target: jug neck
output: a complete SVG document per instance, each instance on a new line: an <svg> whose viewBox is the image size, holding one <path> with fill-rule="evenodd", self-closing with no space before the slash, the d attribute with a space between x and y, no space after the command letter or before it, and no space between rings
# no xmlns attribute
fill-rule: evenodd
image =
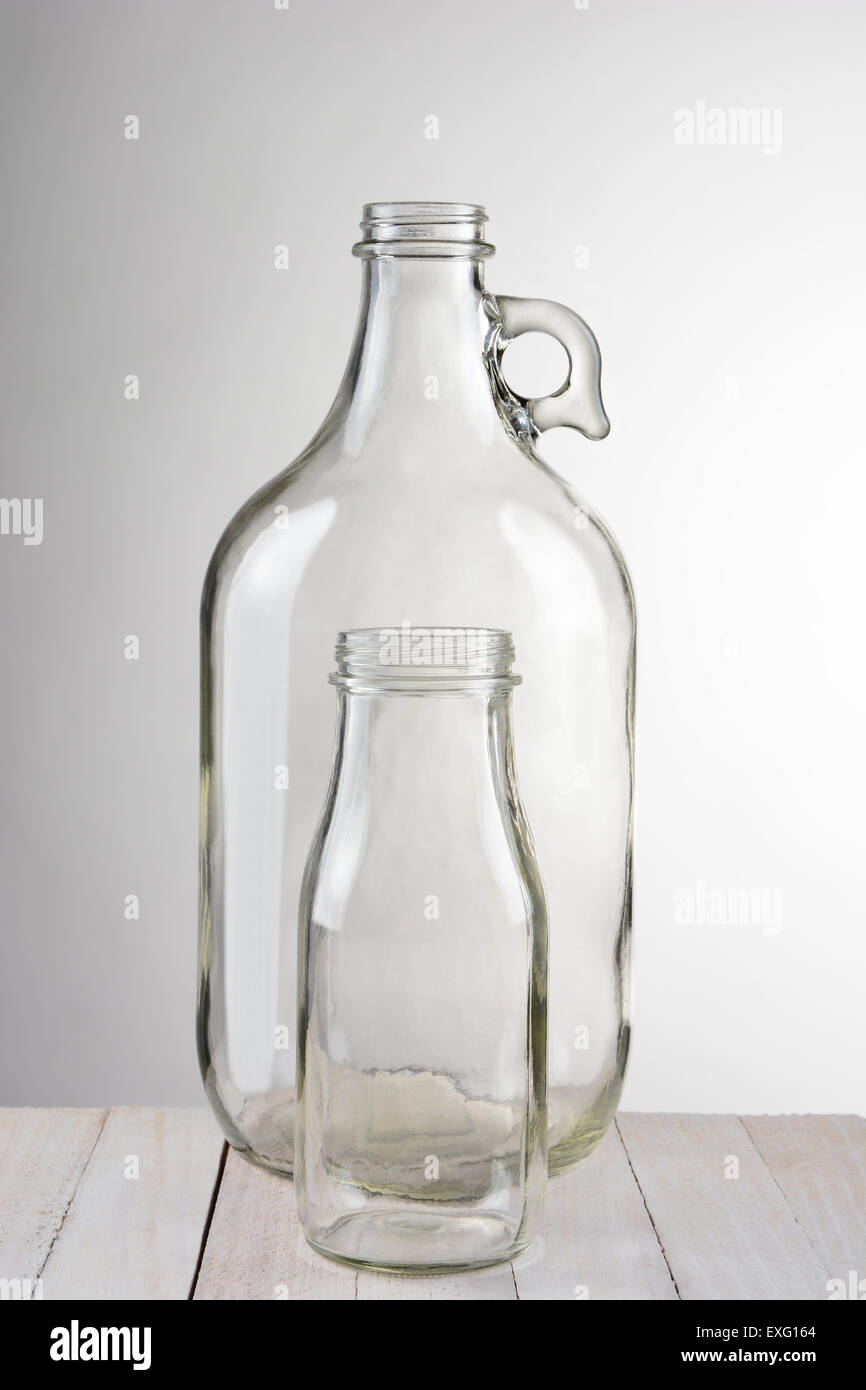
<svg viewBox="0 0 866 1390"><path fill-rule="evenodd" d="M344 384L349 392L347 418L361 440L383 412L393 408L403 413L428 410L425 425L435 428L437 407L447 411L454 424L458 415L469 425L496 418L483 353L487 320L483 305L483 268L480 261L457 258L446 260L394 257L373 258L365 263L365 283L358 329Z"/></svg>
<svg viewBox="0 0 866 1390"><path fill-rule="evenodd" d="M364 264L364 287L358 328L341 393L353 453L375 425L392 418L395 428L418 427L417 411L427 411L423 427L434 431L448 420L450 428L498 428L483 350L489 324L484 305L483 259L494 251L483 239L484 209L468 204L368 204L362 225L367 237L353 248Z"/></svg>

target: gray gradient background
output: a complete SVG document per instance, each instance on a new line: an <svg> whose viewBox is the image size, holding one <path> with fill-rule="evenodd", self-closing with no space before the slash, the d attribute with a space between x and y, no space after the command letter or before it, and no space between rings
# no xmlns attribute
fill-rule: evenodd
<svg viewBox="0 0 866 1390"><path fill-rule="evenodd" d="M379 4L208 0L53 3L2 5L3 384L1 495L45 498L44 544L0 536L3 978L0 987L0 1103L82 1104L202 1102L193 1044L197 857L197 609L203 569L223 525L246 496L299 452L328 408L345 362L359 296L359 265L348 255L364 200L422 198L484 201L498 253L486 272L493 291L558 298L585 313L601 340L611 438L595 446L564 430L545 437L543 451L609 519L632 567L640 614L635 1043L625 1102L632 1109L863 1111L863 647L863 81L866 11L853 1L721 3L544 0ZM675 145L674 111L697 104L782 109L783 150ZM673 895L696 884L782 892L783 928L677 926ZM521 344L525 385L551 389L556 358ZM290 245L291 270L273 269L276 243ZM140 636L141 660L124 660L125 634ZM124 920L124 896L140 895L140 921ZM126 374L139 374L141 400L124 400ZM128 113L141 121L139 142L122 138ZM440 118L440 139L424 139L429 114ZM575 268L575 246L589 247L589 268Z"/></svg>

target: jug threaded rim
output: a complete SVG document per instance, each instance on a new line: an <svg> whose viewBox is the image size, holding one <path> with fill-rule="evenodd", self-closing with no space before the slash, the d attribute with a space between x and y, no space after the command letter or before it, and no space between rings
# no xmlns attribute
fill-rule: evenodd
<svg viewBox="0 0 866 1390"><path fill-rule="evenodd" d="M365 236L353 248L353 254L362 257L386 255L397 256L424 256L436 258L455 256L485 257L494 253L494 247L484 240L484 227L488 217L484 207L478 204L416 201L412 202L377 202L364 205L360 227Z"/></svg>

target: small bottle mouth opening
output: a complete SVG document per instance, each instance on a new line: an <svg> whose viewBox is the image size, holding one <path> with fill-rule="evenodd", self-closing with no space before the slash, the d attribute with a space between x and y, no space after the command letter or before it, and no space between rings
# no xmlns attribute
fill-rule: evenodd
<svg viewBox="0 0 866 1390"><path fill-rule="evenodd" d="M388 690L411 693L423 690L486 690L511 687L521 680L510 671L515 656L511 633L500 629L414 625L404 621L399 626L348 630L339 634L335 653L337 669L329 678L333 684L355 690Z"/></svg>
<svg viewBox="0 0 866 1390"><path fill-rule="evenodd" d="M353 254L360 257L383 256L425 256L437 258L456 256L486 257L493 254L495 248L484 240L484 228L488 216L481 205L466 203L419 202L376 202L364 206L360 225L364 236L353 248Z"/></svg>

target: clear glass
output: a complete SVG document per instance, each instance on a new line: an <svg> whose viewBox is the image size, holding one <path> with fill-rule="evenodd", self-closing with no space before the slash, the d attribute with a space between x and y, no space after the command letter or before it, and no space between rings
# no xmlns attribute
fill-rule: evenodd
<svg viewBox="0 0 866 1390"><path fill-rule="evenodd" d="M217 546L205 583L202 612L202 871L198 1040L206 1090L230 1142L252 1159L287 1173L293 1164L297 927L302 876L332 758L332 711L322 692L336 633L391 621L499 628L513 633L524 681L514 715L522 790L547 897L550 938L548 1118L551 1172L570 1166L599 1141L618 1103L628 1048L628 974L631 900L632 735L635 629L632 591L623 558L602 519L536 452L540 431L564 423L597 440L606 432L595 340L577 315L559 305L487 294L483 209L459 204L373 204L364 211L363 298L356 337L334 406L305 452L242 507ZM508 389L501 356L510 338L531 329L549 332L564 342L571 364L569 381L551 397L526 402Z"/></svg>
<svg viewBox="0 0 866 1390"><path fill-rule="evenodd" d="M321 1253L353 1264L401 1271L465 1269L509 1259L530 1243L546 1177L546 1038L547 926L542 886L518 792L511 736L512 644L508 633L413 628L342 633L337 652L338 727L330 786L308 861L301 898L300 927L296 1176L300 1218L307 1240Z"/></svg>

